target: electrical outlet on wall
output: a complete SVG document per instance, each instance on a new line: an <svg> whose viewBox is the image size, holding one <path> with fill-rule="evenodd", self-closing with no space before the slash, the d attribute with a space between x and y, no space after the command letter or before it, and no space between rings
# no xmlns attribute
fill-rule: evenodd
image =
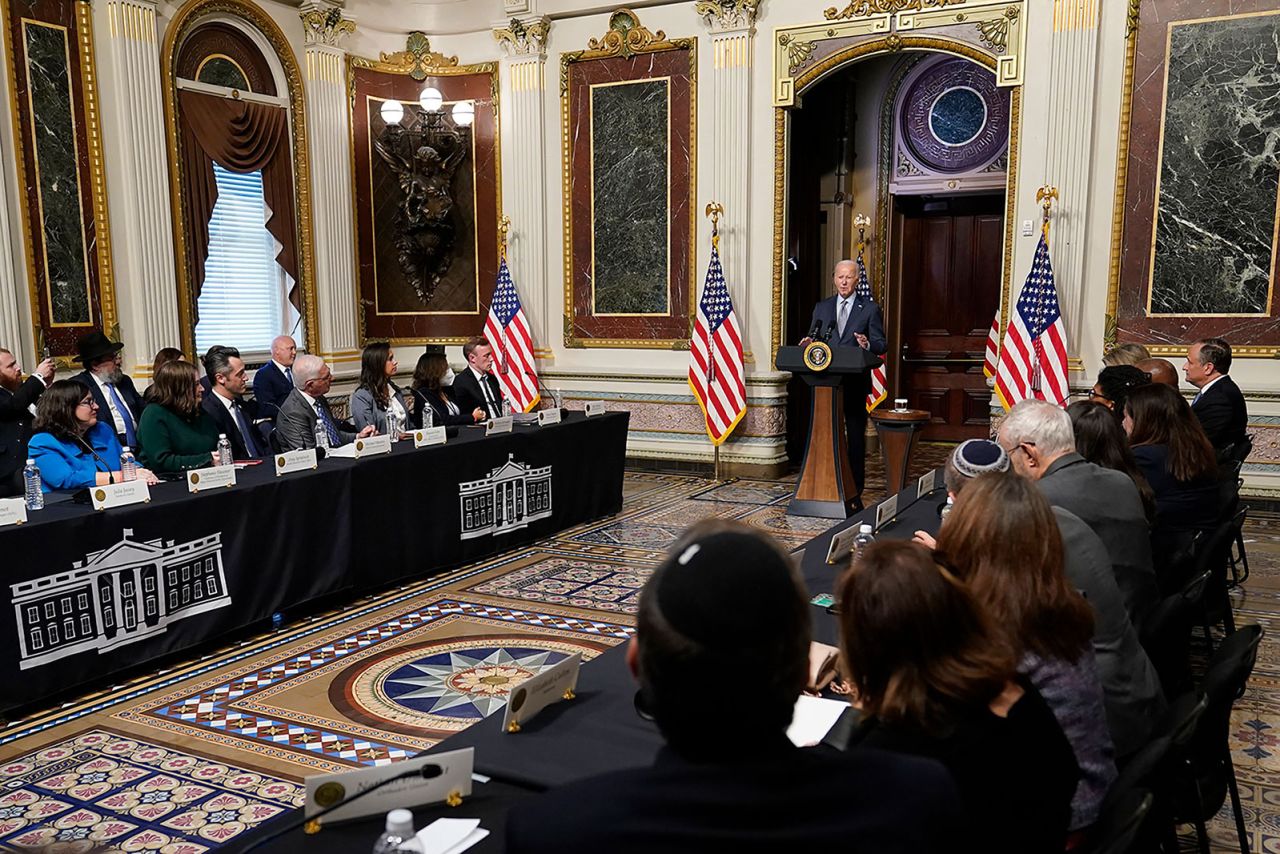
<svg viewBox="0 0 1280 854"><path fill-rule="evenodd" d="M1026 219L1022 221L1021 237L1030 237L1034 235L1034 221L1030 219Z"/></svg>

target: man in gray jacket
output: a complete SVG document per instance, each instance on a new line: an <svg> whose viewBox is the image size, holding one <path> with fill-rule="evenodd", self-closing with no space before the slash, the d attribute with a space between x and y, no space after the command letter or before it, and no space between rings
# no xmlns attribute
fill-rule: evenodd
<svg viewBox="0 0 1280 854"><path fill-rule="evenodd" d="M1009 455L1015 472L1034 481L1052 505L1069 511L1090 527L1106 547L1118 587L1134 625L1140 625L1143 616L1159 597L1152 560L1149 526L1137 488L1126 474L1088 462L1076 452L1072 423L1066 411L1053 404L1036 400L1024 400L1011 409L999 429L999 443Z"/></svg>
<svg viewBox="0 0 1280 854"><path fill-rule="evenodd" d="M281 405L276 423L276 434L279 447L284 450L310 449L316 447L317 425L324 425L329 447L338 447L377 432L371 424L357 434L335 419L325 396L332 386L332 373L328 365L318 356L307 354L298 356L292 367L295 388Z"/></svg>

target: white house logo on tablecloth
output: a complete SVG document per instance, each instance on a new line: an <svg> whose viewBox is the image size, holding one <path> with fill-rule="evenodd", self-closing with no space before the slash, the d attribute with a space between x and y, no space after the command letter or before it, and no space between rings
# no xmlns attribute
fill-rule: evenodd
<svg viewBox="0 0 1280 854"><path fill-rule="evenodd" d="M508 461L494 469L487 478L460 484L461 539L470 539L489 534L498 535L526 527L530 522L552 516L551 466L533 468L524 463L514 461L514 454L509 454Z"/></svg>
<svg viewBox="0 0 1280 854"><path fill-rule="evenodd" d="M165 631L171 622L230 605L222 561L220 533L182 544L158 539L144 541L132 540L133 529L124 529L121 541L107 549L87 554L84 560L75 562L69 571L11 585L21 650L21 669L37 667L83 651L95 650L101 653Z"/></svg>

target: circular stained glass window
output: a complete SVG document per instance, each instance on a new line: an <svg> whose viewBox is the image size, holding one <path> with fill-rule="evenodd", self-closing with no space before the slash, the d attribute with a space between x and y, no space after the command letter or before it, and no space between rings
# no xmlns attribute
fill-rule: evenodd
<svg viewBox="0 0 1280 854"><path fill-rule="evenodd" d="M935 100L929 112L929 127L932 134L938 141L948 146L959 146L971 143L980 133L987 121L987 110L985 101L976 91L967 87L954 87L940 94Z"/></svg>

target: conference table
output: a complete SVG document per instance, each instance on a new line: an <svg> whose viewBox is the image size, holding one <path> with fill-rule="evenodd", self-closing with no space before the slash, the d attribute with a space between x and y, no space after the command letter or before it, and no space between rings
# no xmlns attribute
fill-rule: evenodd
<svg viewBox="0 0 1280 854"><path fill-rule="evenodd" d="M491 835L469 850L478 853L504 851L505 814L512 806L540 792L598 774L651 764L664 742L655 724L639 715L635 707L636 684L625 663L626 644L620 644L580 667L575 700L557 703L523 725L519 734L506 733L502 726L503 715L497 712L425 751L426 755L471 747L475 750L475 771L484 781L475 783L473 796L456 809L438 805L414 809L416 827L420 829L438 817L478 818ZM835 582L848 563L844 559L831 566L826 560L831 540L846 529L875 520L878 504L834 526L794 551L809 597L835 592ZM914 482L897 495L897 513L876 532L876 538L909 539L917 529L937 534L946 493L941 487L918 495ZM381 815L330 826L305 839L310 854L359 850L372 845L380 831ZM834 646L839 642L837 618L824 607L811 606L814 639ZM857 718L851 708L836 724L823 742L841 748ZM296 829L258 850L273 851L293 850L304 836ZM243 846L279 829L297 816L277 818L248 835Z"/></svg>
<svg viewBox="0 0 1280 854"><path fill-rule="evenodd" d="M286 621L327 602L422 578L553 535L577 524L620 512L629 413L611 412L593 417L570 411L558 425L516 425L511 433L488 435L483 427L452 428L446 444L417 449L411 439L393 444L391 453L357 459L329 457L313 469L278 476L271 461L238 469L236 486L191 493L185 480L152 486L150 502L98 511L55 494L24 524L0 529L0 715L110 682L266 623L276 615Z"/></svg>

